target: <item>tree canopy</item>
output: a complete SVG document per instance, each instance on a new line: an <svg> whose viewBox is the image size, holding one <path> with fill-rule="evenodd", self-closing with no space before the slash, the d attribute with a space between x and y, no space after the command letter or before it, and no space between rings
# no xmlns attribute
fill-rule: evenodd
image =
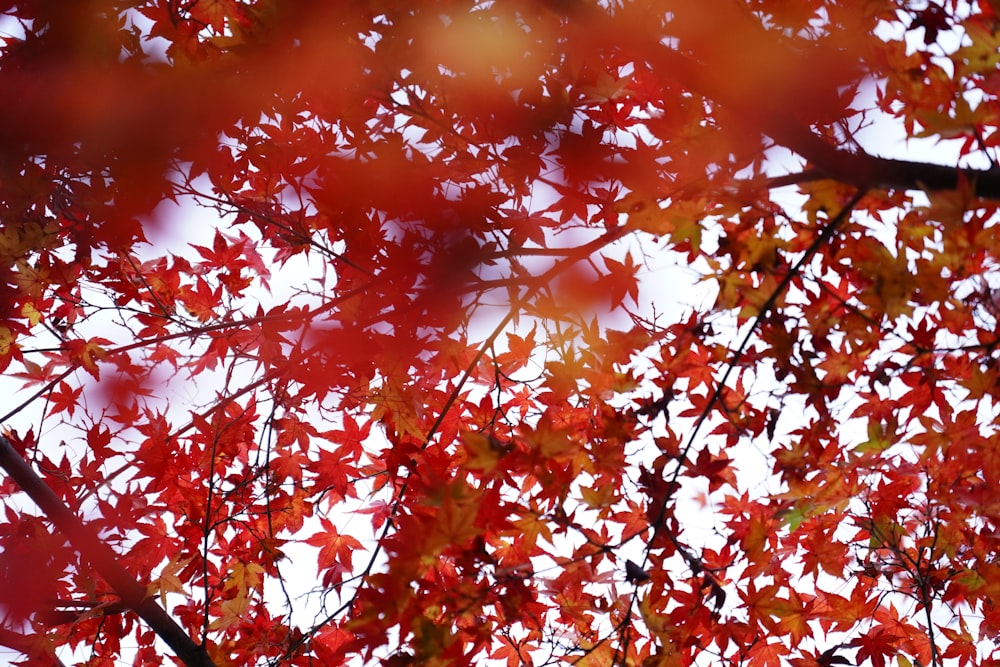
<svg viewBox="0 0 1000 667"><path fill-rule="evenodd" d="M1000 661L1000 324L1000 167L1000 2L878 0L427 0L423 2L234 0L0 2L0 367L9 398L0 410L0 641L31 664L341 665L516 665L780 667L997 665ZM885 151L880 135L935 141L942 159Z"/></svg>

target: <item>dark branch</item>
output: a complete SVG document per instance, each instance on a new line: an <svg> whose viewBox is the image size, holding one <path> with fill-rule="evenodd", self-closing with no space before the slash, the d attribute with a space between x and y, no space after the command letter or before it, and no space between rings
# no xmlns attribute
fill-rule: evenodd
<svg viewBox="0 0 1000 667"><path fill-rule="evenodd" d="M187 667L216 667L204 648L196 644L163 608L147 595L146 587L141 584L120 564L114 551L98 537L97 533L81 522L16 451L6 437L0 435L0 466L39 507L75 548L97 571L120 597L123 604L137 613L175 653Z"/></svg>
<svg viewBox="0 0 1000 667"><path fill-rule="evenodd" d="M928 191L953 190L961 186L968 187L970 193L979 198L1000 200L1000 169L980 170L878 157L862 152L854 152L836 147L812 132L786 113L754 109L753 115L759 119L758 127L778 143L805 158L813 166L800 174L793 174L768 181L769 186L776 187L826 178L853 185L861 189L923 190Z"/></svg>
<svg viewBox="0 0 1000 667"><path fill-rule="evenodd" d="M862 190L883 189L936 191L954 189L966 184L971 195L985 199L1000 200L1000 169L979 170L877 157L861 151L851 151L837 146L815 132L796 114L803 110L789 108L788 100L808 100L813 90L789 89L789 83L776 78L767 71L746 71L756 86L748 92L747 85L734 81L731 72L722 72L662 42L661 35L631 31L626 35L614 31L606 13L594 5L578 0L545 0L549 9L570 19L577 30L577 37L596 48L621 48L627 44L637 59L646 60L665 78L671 79L691 91L710 99L728 111L730 119L743 124L748 131L760 132L808 161L809 167L802 176L792 175L778 178L776 187L826 178L852 185ZM747 44L773 44L773 36L745 18L733 22ZM729 11L726 3L716 2L711 5L720 11ZM796 82L807 86L812 79ZM788 57L795 57L795 52L789 50ZM815 72L822 81L823 72Z"/></svg>
<svg viewBox="0 0 1000 667"><path fill-rule="evenodd" d="M31 660L30 664L34 664L40 667L65 667L42 637L38 636L31 637L0 627L0 645L12 649L25 655Z"/></svg>

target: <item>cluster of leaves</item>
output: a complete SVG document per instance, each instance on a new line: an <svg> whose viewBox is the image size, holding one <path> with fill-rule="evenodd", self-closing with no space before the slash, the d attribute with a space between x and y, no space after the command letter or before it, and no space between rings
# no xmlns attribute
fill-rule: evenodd
<svg viewBox="0 0 1000 667"><path fill-rule="evenodd" d="M550 664L682 666L697 661L736 665L996 664L1000 463L998 258L1000 26L997 3L803 0L466 1L313 3L252 0L35 2L0 3L7 32L0 62L0 242L0 367L13 391L1 439L0 642L41 663L74 648L90 664L158 664L171 651L185 664ZM878 158L864 151L858 130L872 118L918 137L960 141L959 157L989 163L983 170ZM648 293L685 301L650 268L668 260L708 285L702 306L653 310ZM204 241L170 240L179 220L198 204L215 217ZM311 565L317 587L305 601L288 592ZM802 204L789 211L774 194L797 184Z"/></svg>

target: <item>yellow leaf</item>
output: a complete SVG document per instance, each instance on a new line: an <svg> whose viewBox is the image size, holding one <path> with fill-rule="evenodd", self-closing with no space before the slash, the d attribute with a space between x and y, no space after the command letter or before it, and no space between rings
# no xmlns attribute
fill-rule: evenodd
<svg viewBox="0 0 1000 667"><path fill-rule="evenodd" d="M658 235L669 233L672 229L666 226L662 212L655 200L643 196L638 193L631 193L615 204L618 212L627 216L627 224L632 228Z"/></svg>
<svg viewBox="0 0 1000 667"><path fill-rule="evenodd" d="M226 629L241 620L249 607L249 596L245 590L239 592L236 597L223 601L221 605L222 615L217 618L210 624L209 629L214 631Z"/></svg>
<svg viewBox="0 0 1000 667"><path fill-rule="evenodd" d="M32 326L37 325L41 320L41 313L36 309L32 303L27 302L22 305L21 312L22 316L26 317Z"/></svg>
<svg viewBox="0 0 1000 667"><path fill-rule="evenodd" d="M45 291L49 286L51 281L50 276L51 270L43 266L33 266L26 261L20 260L16 262L16 271L14 275L14 280L19 291L24 294L37 298L41 298Z"/></svg>
<svg viewBox="0 0 1000 667"><path fill-rule="evenodd" d="M238 561L229 565L230 574L223 587L224 591L235 591L235 595L223 601L220 606L222 614L210 624L210 629L215 630L225 629L239 621L249 608L250 604L251 593L259 588L263 578L264 570L262 566L256 563L245 563Z"/></svg>
<svg viewBox="0 0 1000 667"><path fill-rule="evenodd" d="M175 558L170 560L161 572L160 576L147 587L147 594L151 596L157 594L159 594L161 605L165 607L166 605L165 597L167 593L183 593L184 589L183 585L177 575L191 560L190 558L179 560Z"/></svg>
<svg viewBox="0 0 1000 667"><path fill-rule="evenodd" d="M952 55L952 59L956 64L956 74L964 76L972 73L989 74L995 71L1000 61L1000 33L987 27L986 22L974 21L969 20L963 26L967 37L971 40L971 44L958 50ZM1000 5L996 0L991 0L990 4L995 7Z"/></svg>
<svg viewBox="0 0 1000 667"><path fill-rule="evenodd" d="M568 664L577 665L581 667L603 667L614 664L621 664L621 657L610 642L603 642L596 646L587 648L587 653L581 658L579 654L572 654L564 657L563 660Z"/></svg>
<svg viewBox="0 0 1000 667"><path fill-rule="evenodd" d="M854 193L854 188L839 181L831 180L820 180L799 185L799 190L809 198L803 206L811 223L816 224L819 211L823 212L827 219L837 214Z"/></svg>
<svg viewBox="0 0 1000 667"><path fill-rule="evenodd" d="M58 226L52 223L24 222L14 225L8 225L0 234L0 259L4 264L11 263L22 258L31 253L51 249L58 244Z"/></svg>
<svg viewBox="0 0 1000 667"><path fill-rule="evenodd" d="M609 507L620 500L620 496L616 493L613 485L609 484L603 484L596 488L582 487L580 490L584 503L593 509L601 509Z"/></svg>
<svg viewBox="0 0 1000 667"><path fill-rule="evenodd" d="M603 103L612 100L627 96L628 86L631 82L631 77L619 78L610 75L605 72L599 72L594 83L590 85L581 86L581 90L587 97L589 102Z"/></svg>
<svg viewBox="0 0 1000 667"><path fill-rule="evenodd" d="M102 345L111 342L102 338L93 338L86 341L78 339L70 340L65 343L67 351L72 360L81 364L84 369L97 379L99 379L99 369L97 365L97 361L102 359L106 356L106 352Z"/></svg>
<svg viewBox="0 0 1000 667"><path fill-rule="evenodd" d="M461 437L466 451L465 467L472 470L480 470L486 472L494 471L503 452L492 439L475 432L464 432Z"/></svg>
<svg viewBox="0 0 1000 667"><path fill-rule="evenodd" d="M513 524L517 530L518 547L522 550L529 552L533 550L537 542L539 536L552 543L552 535L548 522L536 516L528 515L514 521Z"/></svg>
<svg viewBox="0 0 1000 667"><path fill-rule="evenodd" d="M229 568L231 573L224 586L224 589L229 589L236 588L240 590L255 589L261 584L264 568L260 565L256 563L251 563L247 564L240 562L234 562Z"/></svg>
<svg viewBox="0 0 1000 667"><path fill-rule="evenodd" d="M916 118L925 129L921 132L914 134L916 138L937 137L945 139L953 139L971 135L979 124L981 114L972 109L968 102L963 97L956 97L953 111L943 112L935 110L920 109L916 113Z"/></svg>
<svg viewBox="0 0 1000 667"><path fill-rule="evenodd" d="M16 337L9 327L0 326L0 357L9 354L15 346L14 342Z"/></svg>

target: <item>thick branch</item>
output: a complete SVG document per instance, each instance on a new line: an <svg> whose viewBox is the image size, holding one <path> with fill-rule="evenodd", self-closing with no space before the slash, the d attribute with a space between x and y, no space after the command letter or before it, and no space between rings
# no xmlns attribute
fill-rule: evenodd
<svg viewBox="0 0 1000 667"><path fill-rule="evenodd" d="M930 191L957 189L961 177L976 197L1000 201L1000 170L959 169L937 164L913 162L876 157L865 154L846 153L848 161L857 159L859 163L859 173L871 174L864 187L871 189L925 190ZM770 178L766 182L767 188L775 188L827 179L832 179L850 183L856 182L857 178L848 173L834 172L812 167L799 172Z"/></svg>
<svg viewBox="0 0 1000 667"><path fill-rule="evenodd" d="M963 169L941 165L882 158L864 155L871 177L868 185L873 188L888 189L919 189L931 191L956 189L962 180L968 183L971 193L980 198L1000 200L1000 170L993 169L987 170ZM847 180L841 175L841 180Z"/></svg>
<svg viewBox="0 0 1000 667"><path fill-rule="evenodd" d="M65 667L64 663L62 663L41 637L29 637L4 628L0 628L0 645L14 650L23 654L31 659L33 664L43 667Z"/></svg>
<svg viewBox="0 0 1000 667"><path fill-rule="evenodd" d="M1000 169L979 170L877 157L840 148L810 129L810 115L836 115L837 97L830 93L840 84L846 85L849 81L828 80L822 57L803 63L804 70L790 79L769 71L766 65L796 60L801 54L789 48L785 53L775 38L725 0L706 0L686 5L685 12L693 8L716 19L694 27L676 19L669 26L681 32L670 36L700 48L696 58L661 40L662 35L650 33L648 27L626 22L617 32L605 11L582 0L545 0L550 9L572 20L579 39L595 48L630 49L635 58L647 61L657 72L726 109L729 119L744 124L749 131L759 132L807 160L810 165L806 178L782 177L785 185L828 177L863 189L938 190L956 189L964 179L974 196L1000 201ZM726 61L734 49L712 49L723 35L752 54L743 63ZM835 52L826 53L842 72L850 71L845 61L837 61ZM822 45L817 45L817 54L823 55ZM708 30L707 37L697 30Z"/></svg>
<svg viewBox="0 0 1000 667"><path fill-rule="evenodd" d="M121 566L114 551L98 537L97 533L79 520L17 452L6 437L0 435L0 466L37 505L66 537L72 545L97 571L120 597L124 605L136 612L175 653L182 662L190 667L216 667L203 647L196 644L163 608L147 595L147 589Z"/></svg>
<svg viewBox="0 0 1000 667"><path fill-rule="evenodd" d="M785 113L773 112L767 113L755 108L754 116L759 119L758 126L775 141L806 159L815 168L807 172L813 178L801 178L797 182L827 178L851 184L863 189L883 189L935 191L956 189L965 182L971 193L980 198L1000 200L1000 169L980 170L877 157L863 152L853 152L835 147L803 126L800 122Z"/></svg>
<svg viewBox="0 0 1000 667"><path fill-rule="evenodd" d="M811 130L793 114L769 104L766 87L760 96L750 98L734 94L723 84L719 84L704 66L661 44L654 46L664 70L673 72L683 85L712 99L727 108L751 127L769 136L777 143L805 158L813 169L808 172L819 178L829 178L864 189L922 190L929 191L956 189L965 182L974 196L986 199L1000 200L1000 169L980 170L877 157L861 151L856 152L837 147Z"/></svg>

